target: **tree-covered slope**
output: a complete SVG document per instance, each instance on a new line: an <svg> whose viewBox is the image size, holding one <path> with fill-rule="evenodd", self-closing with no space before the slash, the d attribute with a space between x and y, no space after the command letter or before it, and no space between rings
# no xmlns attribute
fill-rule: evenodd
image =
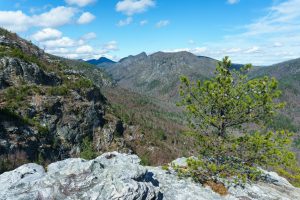
<svg viewBox="0 0 300 200"><path fill-rule="evenodd" d="M120 86L140 93L150 95L164 99L171 99L178 96L179 77L184 74L193 78L194 79L204 79L212 76L217 61L213 59L202 57L200 58L188 52L168 53L158 52L151 55L147 55L144 53L134 56L130 56L121 60L109 68L107 68L108 73L111 74L112 78L117 81Z"/></svg>

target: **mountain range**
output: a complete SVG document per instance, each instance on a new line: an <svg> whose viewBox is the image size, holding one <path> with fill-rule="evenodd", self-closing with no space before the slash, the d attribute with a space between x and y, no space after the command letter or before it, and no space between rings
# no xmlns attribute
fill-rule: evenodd
<svg viewBox="0 0 300 200"><path fill-rule="evenodd" d="M48 54L33 44L6 30L0 28L0 158L0 171L6 171L27 162L38 162L42 164L70 157L93 157L106 151L115 150L122 152L132 152L138 154L144 164L160 165L182 156L189 156L198 149L195 141L181 133L189 129L186 123L182 110L175 105L178 95L179 75L185 75L194 80L199 79L204 80L213 76L215 67L218 61L207 57L199 57L187 52L168 53L160 52L149 55L145 53L124 58L116 63L102 63L102 68L82 61L66 59ZM283 98L288 104L286 109L272 126L278 126L299 131L299 66L298 59L263 68L255 67L250 75L254 77L266 75L271 75L277 77L283 90ZM242 65L234 65L236 69Z"/></svg>
<svg viewBox="0 0 300 200"><path fill-rule="evenodd" d="M120 86L143 95L146 95L154 97L164 101L170 101L174 102L178 101L178 88L180 83L179 79L182 74L188 77L192 80L204 80L213 76L215 67L218 61L212 58L200 56L200 57L188 52L182 52L170 53L159 52L149 55L142 53L135 56L130 56L122 59L116 63L108 65L104 68L107 72L117 83ZM287 126L290 126L293 131L299 131L298 124L300 124L300 67L300 58L268 66L260 67L256 66L250 71L249 76L251 78L262 76L272 76L278 79L280 88L283 92L281 99L287 102L287 105L283 113L285 116ZM231 68L238 69L244 65L239 64L233 64ZM295 125L291 125L290 121L292 121Z"/></svg>
<svg viewBox="0 0 300 200"><path fill-rule="evenodd" d="M144 95L159 99L161 101L173 104L179 100L178 89L180 83L179 79L182 74L193 80L204 80L212 77L218 60L202 56L197 56L188 52L182 52L170 53L159 52L149 55L142 53L135 56L130 56L122 59L118 62L104 68L116 83L121 87L138 93ZM249 73L249 77L252 78L264 76L268 76L275 77L279 82L279 86L282 92L281 100L286 102L286 107L273 121L270 125L279 129L288 129L299 134L300 114L300 58L268 66L260 67L255 65ZM244 65L239 64L233 64L231 69L238 69Z"/></svg>

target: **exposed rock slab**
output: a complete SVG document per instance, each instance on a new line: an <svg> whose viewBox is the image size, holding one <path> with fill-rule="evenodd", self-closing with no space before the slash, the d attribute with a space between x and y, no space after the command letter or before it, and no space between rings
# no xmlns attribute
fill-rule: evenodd
<svg viewBox="0 0 300 200"><path fill-rule="evenodd" d="M26 164L12 171L4 173L0 175L0 199L16 200L51 199L87 199L104 200L108 199L145 200L155 199L178 200L222 200L226 199L247 200L276 200L280 199L285 200L289 199L294 200L300 199L300 189L295 188L283 178L274 173L269 173L269 179L268 183L260 183L248 185L244 188L230 188L228 196L222 196L214 192L209 188L196 183L189 179L179 179L175 174L166 172L159 167L144 167L139 164L140 160L136 155L121 154L116 152L106 153L93 160L87 161L79 158L75 158L53 163L48 166L46 173L43 167L36 164ZM182 158L179 163L185 163Z"/></svg>

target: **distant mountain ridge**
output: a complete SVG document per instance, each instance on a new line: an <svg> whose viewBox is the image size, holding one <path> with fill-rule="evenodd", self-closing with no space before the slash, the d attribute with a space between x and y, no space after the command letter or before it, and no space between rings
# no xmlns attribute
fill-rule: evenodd
<svg viewBox="0 0 300 200"><path fill-rule="evenodd" d="M188 76L192 80L203 80L211 78L214 74L216 63L217 65L218 60L203 56L197 56L189 52L183 52L167 53L159 52L149 55L143 52L135 56L129 56L122 59L108 68L105 69L117 83L122 87L144 95L148 95L165 101L174 102L179 101L178 90L180 82L179 77L182 75ZM288 121L292 120L296 124L300 124L300 58L264 67L259 67L255 66L249 73L249 77L252 78L263 76L270 76L278 79L280 88L283 92L281 100L286 101L287 105L283 113L288 119ZM243 65L239 64L233 64L232 69L240 69ZM299 128L291 128L297 132ZM289 122L285 124L291 124Z"/></svg>
<svg viewBox="0 0 300 200"><path fill-rule="evenodd" d="M105 57L100 57L99 59L95 59L87 60L86 62L93 65L107 64L111 63L109 64L114 63L116 62Z"/></svg>
<svg viewBox="0 0 300 200"><path fill-rule="evenodd" d="M134 56L131 55L122 59L118 62L106 67L106 71L124 88L133 90L133 91L165 99L173 99L178 97L178 93L179 79L181 75L185 75L189 77L193 80L200 79L207 79L213 76L218 60L209 57L201 56L197 56L189 52L184 51L180 52L169 53L163 52L158 52L148 55L144 52ZM237 69L244 65L233 64L233 67Z"/></svg>
<svg viewBox="0 0 300 200"><path fill-rule="evenodd" d="M109 68L106 69L109 74L123 87L140 93L162 97L164 99L170 99L177 95L177 89L179 81L179 77L182 75L186 75L195 78L193 79L199 78L204 79L212 76L217 60L209 58L200 58L189 52L185 52L169 53L159 52L149 55L144 52L135 56L129 56L120 60L119 62L114 64Z"/></svg>

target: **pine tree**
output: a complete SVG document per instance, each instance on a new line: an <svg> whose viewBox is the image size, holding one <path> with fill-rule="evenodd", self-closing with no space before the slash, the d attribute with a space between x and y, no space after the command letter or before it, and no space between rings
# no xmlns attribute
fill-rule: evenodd
<svg viewBox="0 0 300 200"><path fill-rule="evenodd" d="M242 125L248 123L256 123L258 124L268 119L274 115L276 111L284 106L284 103L278 103L274 100L279 97L281 92L278 88L278 83L275 78L263 77L249 80L247 73L252 66L249 64L238 70L231 69L231 62L227 56L222 61L218 63L215 73L215 77L209 80L202 82L199 80L196 82L192 82L185 76L181 77L180 95L182 99L179 105L185 107L189 117L189 122L192 127L206 132L210 131L216 133L222 137L226 137L228 128Z"/></svg>

